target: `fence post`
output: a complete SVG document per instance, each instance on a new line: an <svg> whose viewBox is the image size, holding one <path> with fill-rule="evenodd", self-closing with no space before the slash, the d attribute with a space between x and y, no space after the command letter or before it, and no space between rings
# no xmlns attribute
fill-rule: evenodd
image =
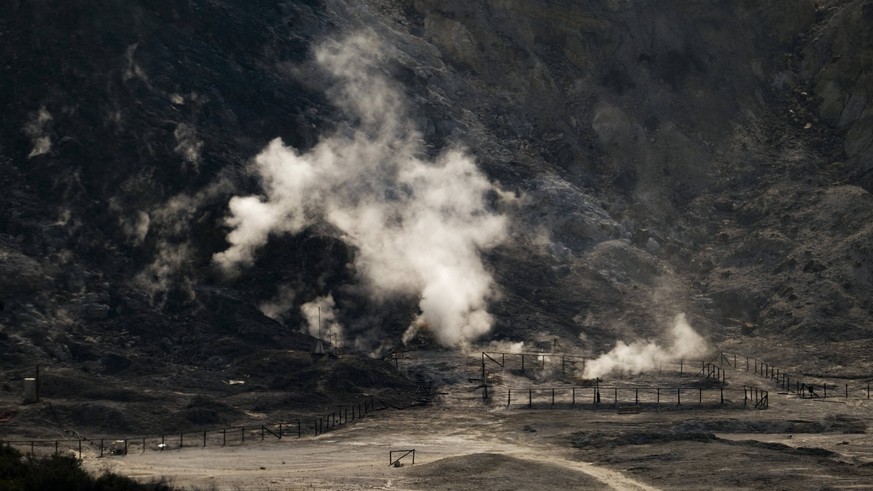
<svg viewBox="0 0 873 491"><path fill-rule="evenodd" d="M554 406L555 400L555 390L553 387L551 390L551 406Z"/></svg>
<svg viewBox="0 0 873 491"><path fill-rule="evenodd" d="M720 389L720 404L723 405L724 403L724 397L723 392L724 390L722 386Z"/></svg>
<svg viewBox="0 0 873 491"><path fill-rule="evenodd" d="M302 429L300 420L299 419L297 423L298 431L298 437L299 439L302 435Z"/></svg>
<svg viewBox="0 0 873 491"><path fill-rule="evenodd" d="M702 405L702 388L699 388L699 405Z"/></svg>
<svg viewBox="0 0 873 491"><path fill-rule="evenodd" d="M510 407L511 405L511 389L508 389L507 403L507 407Z"/></svg>
<svg viewBox="0 0 873 491"><path fill-rule="evenodd" d="M617 391L617 387L614 387L614 408L618 409L617 408L618 406Z"/></svg>
<svg viewBox="0 0 873 491"><path fill-rule="evenodd" d="M279 423L279 438L281 439L283 435L283 423Z"/></svg>
<svg viewBox="0 0 873 491"><path fill-rule="evenodd" d="M529 408L533 407L532 406L532 389L529 389Z"/></svg>
<svg viewBox="0 0 873 491"><path fill-rule="evenodd" d="M680 405L681 405L681 388L677 388L677 406Z"/></svg>
<svg viewBox="0 0 873 491"><path fill-rule="evenodd" d="M635 388L635 404L639 405L639 389L637 388Z"/></svg>
<svg viewBox="0 0 873 491"><path fill-rule="evenodd" d="M102 438L100 441L100 457L103 457L104 449L104 441ZM31 442L31 455L33 451L33 442Z"/></svg>
<svg viewBox="0 0 873 491"><path fill-rule="evenodd" d="M574 387L570 390L572 390L571 405L573 407L575 407L575 387Z"/></svg>
<svg viewBox="0 0 873 491"><path fill-rule="evenodd" d="M222 446L226 446L226 429L222 429L222 435L223 437Z"/></svg>
<svg viewBox="0 0 873 491"><path fill-rule="evenodd" d="M658 388L656 388L656 405L659 405L660 401L660 389Z"/></svg>
<svg viewBox="0 0 873 491"><path fill-rule="evenodd" d="M245 443L245 427L240 427L241 435L241 443Z"/></svg>
<svg viewBox="0 0 873 491"><path fill-rule="evenodd" d="M203 445L204 449L206 447L207 433L205 430L203 433Z"/></svg>

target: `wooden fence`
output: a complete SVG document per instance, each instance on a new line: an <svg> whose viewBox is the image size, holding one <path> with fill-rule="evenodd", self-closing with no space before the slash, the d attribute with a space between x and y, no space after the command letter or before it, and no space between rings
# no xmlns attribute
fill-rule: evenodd
<svg viewBox="0 0 873 491"><path fill-rule="evenodd" d="M769 380L778 385L781 390L790 394L795 393L801 398L825 398L832 397L871 399L871 385L869 381L861 383L836 383L803 381L800 376L791 374L778 367L757 358L725 352L721 352L709 363L737 370L744 370ZM816 379L823 379L827 376L815 376ZM804 374L812 379L812 375Z"/></svg>
<svg viewBox="0 0 873 491"><path fill-rule="evenodd" d="M545 408L620 409L630 406L641 408L680 408L684 406L691 407L752 407L766 410L768 391L753 387L745 387L743 389L688 387L619 386L598 386L503 388L491 388L491 403L500 404L504 401L507 408Z"/></svg>
<svg viewBox="0 0 873 491"><path fill-rule="evenodd" d="M16 440L0 440L0 445L17 448L27 455L33 456L60 455L76 456L81 459L83 450L91 449L100 457L107 455L122 455L133 452L160 451L196 447L241 445L267 439L300 438L304 436L317 436L364 417L372 411L377 410L376 401L371 398L355 404L340 406L334 411L291 422L270 423L253 426L238 426L202 431L184 431L148 436L105 438L88 438L48 440L44 439ZM379 410L389 407L381 402Z"/></svg>

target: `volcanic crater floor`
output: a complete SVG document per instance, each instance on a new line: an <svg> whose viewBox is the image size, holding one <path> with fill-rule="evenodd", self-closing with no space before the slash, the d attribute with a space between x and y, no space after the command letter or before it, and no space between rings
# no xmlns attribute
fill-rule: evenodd
<svg viewBox="0 0 873 491"><path fill-rule="evenodd" d="M626 404L610 404L609 394L596 409L588 400L572 406L562 403L552 406L539 397L531 407L497 400L502 387L566 387L555 382L549 373L528 368L527 373L489 368L488 379L504 385L492 387L492 398L485 404L475 376L481 369L479 356L418 352L403 357L397 364L401 371L434 370L440 384L430 404L400 410L389 407L320 435L258 441L235 446L170 448L160 451L133 452L123 456L84 456L85 465L94 472L115 471L147 482L162 479L184 489L448 490L603 489L637 490L678 489L873 489L873 444L868 437L873 401L858 396L802 399L780 385L737 367L726 374L728 388L756 385L769 391L768 410L744 409L738 400L728 405L695 404L694 396L678 407L668 397L659 405L641 404L638 412L618 410ZM604 381L624 388L627 384L702 385L686 365L684 374L655 373ZM416 450L401 459L399 465L390 465L390 451Z"/></svg>

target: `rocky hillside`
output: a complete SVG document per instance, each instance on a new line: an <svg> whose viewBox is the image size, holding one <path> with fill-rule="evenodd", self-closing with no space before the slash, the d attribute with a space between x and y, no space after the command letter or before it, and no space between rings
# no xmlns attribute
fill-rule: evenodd
<svg viewBox="0 0 873 491"><path fill-rule="evenodd" d="M345 345L374 355L401 344L402 335L422 341L505 340L546 347L554 340L594 353L619 340L658 336L680 311L710 339L754 335L833 340L863 339L872 335L873 143L872 1L720 2L674 0L652 4L617 0L464 2L451 0L103 1L11 2L0 15L0 210L0 351L4 371L40 360L97 373L121 373L139 360L231 371L239 359L261 349L308 348L319 311ZM292 189L270 166L273 158L318 175L317 185ZM445 183L436 208L414 208L433 190L431 169L448 169L452 162L464 169ZM374 230L365 211L387 214ZM470 196L458 186L480 182L486 183ZM404 228L425 213L435 213L416 229ZM231 269L219 264L231 250L238 254ZM239 203L255 205L255 213L245 216ZM443 333L442 324L457 326L459 335Z"/></svg>

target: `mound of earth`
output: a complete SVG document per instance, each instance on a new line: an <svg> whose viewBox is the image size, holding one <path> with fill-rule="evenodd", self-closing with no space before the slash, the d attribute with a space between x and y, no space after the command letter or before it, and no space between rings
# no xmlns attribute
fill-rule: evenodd
<svg viewBox="0 0 873 491"><path fill-rule="evenodd" d="M603 483L580 471L575 471L562 466L500 454L488 453L476 453L462 456L445 458L428 464L414 466L405 472L407 477L420 478L419 482L413 479L407 480L404 484L415 488L417 482L423 485L421 489L455 491L488 489L513 490L548 489L593 489L602 487Z"/></svg>

